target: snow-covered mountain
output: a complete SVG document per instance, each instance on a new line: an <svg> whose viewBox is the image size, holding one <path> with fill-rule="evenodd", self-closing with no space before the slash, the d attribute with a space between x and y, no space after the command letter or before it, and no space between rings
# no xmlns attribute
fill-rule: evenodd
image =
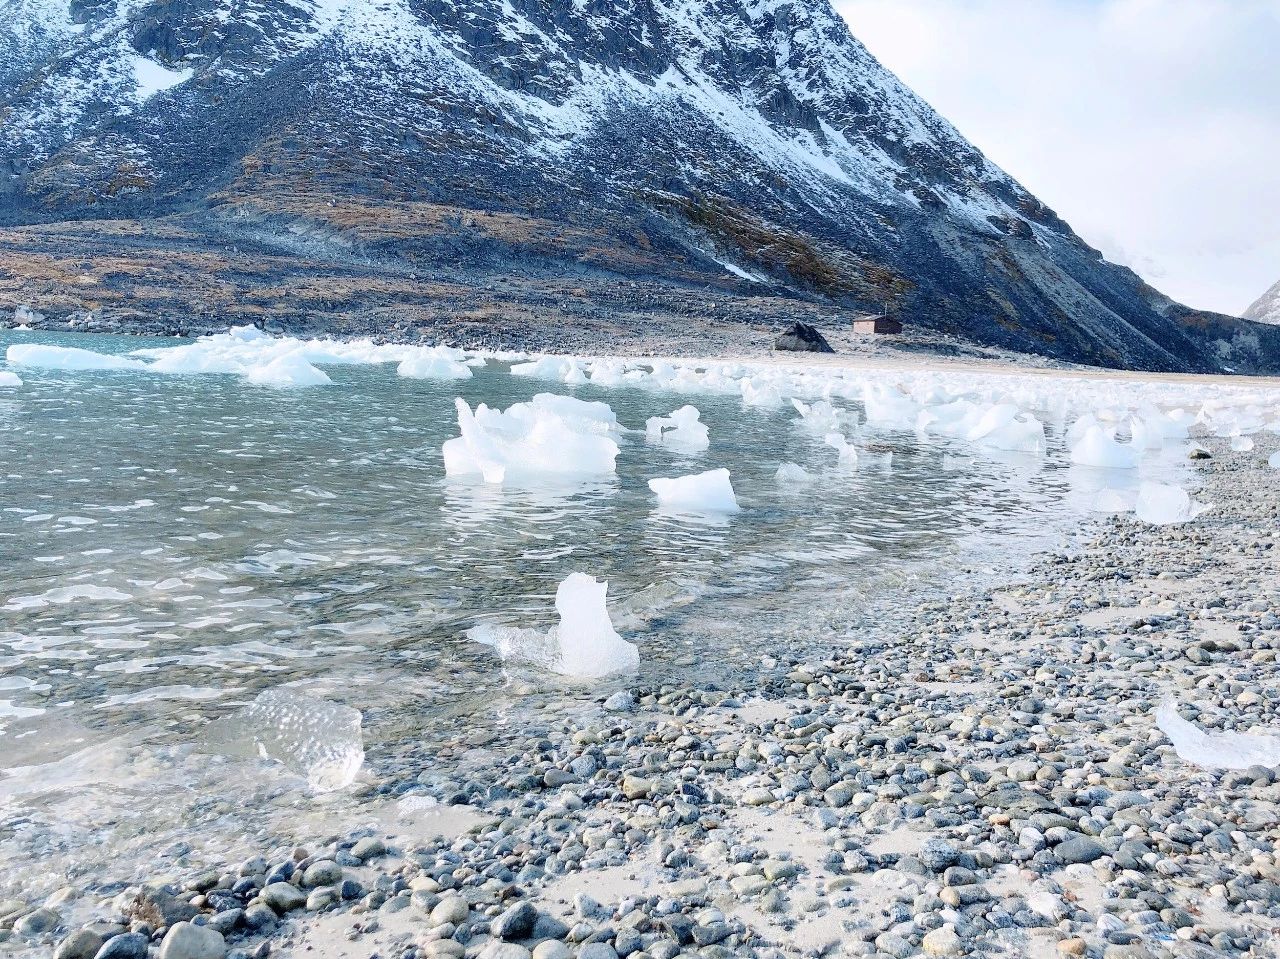
<svg viewBox="0 0 1280 959"><path fill-rule="evenodd" d="M1275 325L1280 325L1280 282L1279 281L1245 311L1244 317L1257 322Z"/></svg>
<svg viewBox="0 0 1280 959"><path fill-rule="evenodd" d="M823 0L18 0L0 40L0 155L10 174L0 186L0 224L72 221L163 223L214 252L253 241L280 256L346 258L365 269L451 271L451 275L554 276L568 272L724 286L861 309L897 309L907 322L988 343L1111 365L1211 369L1228 353L1234 362L1267 362L1228 318L1191 314L1146 286L1129 270L1107 263L1050 210L993 164L871 56Z"/></svg>

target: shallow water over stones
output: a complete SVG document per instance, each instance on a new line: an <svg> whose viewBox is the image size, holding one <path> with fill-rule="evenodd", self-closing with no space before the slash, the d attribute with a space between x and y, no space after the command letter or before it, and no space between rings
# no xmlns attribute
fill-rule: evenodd
<svg viewBox="0 0 1280 959"><path fill-rule="evenodd" d="M736 397L684 395L636 387L570 387L506 374L506 365L492 362L463 383L400 379L387 365L330 368L334 386L289 390L250 387L233 377L23 370L24 387L0 395L0 854L6 885L56 888L60 875L93 869L123 880L142 868L133 851L198 860L201 852L326 809L283 767L204 754L198 739L204 726L281 684L361 710L370 780L393 781L409 755L480 750L530 713L571 709L613 687L576 685L500 659L465 635L476 624L550 626L556 584L575 569L609 581L614 623L641 650L643 679L656 683L698 665L700 679L750 676L764 656L837 647L850 636L891 628L903 595L1014 568L1019 558L1069 528L1087 500L1062 455L980 454L960 441L865 427L856 438L865 453L856 469L836 469L836 452L795 425L793 409L744 407ZM691 453L647 443L642 432L624 434L617 475L581 483L496 487L445 479L439 447L457 432L453 398L504 408L546 390L606 402L629 429L694 401L711 431L711 450ZM657 510L648 478L728 467L743 511L731 517L682 517ZM61 342L117 354L151 343L108 337L64 337ZM782 462L799 463L818 480L797 490L780 487L773 477ZM30 334L7 333L1 346Z"/></svg>

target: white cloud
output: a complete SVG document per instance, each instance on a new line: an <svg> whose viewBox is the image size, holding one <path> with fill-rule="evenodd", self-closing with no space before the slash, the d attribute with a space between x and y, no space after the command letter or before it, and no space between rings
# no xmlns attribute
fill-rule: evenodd
<svg viewBox="0 0 1280 959"><path fill-rule="evenodd" d="M1190 306L1238 314L1280 278L1280 0L834 0L857 37L993 159L1067 219L1085 239Z"/></svg>

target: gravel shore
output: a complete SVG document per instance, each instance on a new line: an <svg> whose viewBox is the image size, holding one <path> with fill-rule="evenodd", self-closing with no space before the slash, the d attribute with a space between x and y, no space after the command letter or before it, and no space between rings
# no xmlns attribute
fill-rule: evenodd
<svg viewBox="0 0 1280 959"><path fill-rule="evenodd" d="M454 772L447 759L421 772L417 787L366 782L352 801L351 826L302 845L272 844L244 862L108 893L84 877L46 902L0 901L0 948L65 959L217 959L252 956L645 959L810 956L1086 956L1110 959L1276 955L1280 937L1280 784L1273 769L1206 771L1182 761L1154 721L1158 703L1172 695L1186 717L1213 728L1279 732L1280 581L1275 548L1280 489L1259 463L1274 450L1233 454L1225 440L1202 439L1214 457L1194 464L1213 511L1186 526L1152 527L1127 517L1089 520L1076 537L993 592L957 579L953 593L918 606L894 641L833 638L829 658L811 661L764 660L736 689L687 684L619 691L570 720L562 716L487 747L488 761ZM379 797L396 801L405 815L372 828L360 805ZM68 929L71 901L90 902L96 920Z"/></svg>

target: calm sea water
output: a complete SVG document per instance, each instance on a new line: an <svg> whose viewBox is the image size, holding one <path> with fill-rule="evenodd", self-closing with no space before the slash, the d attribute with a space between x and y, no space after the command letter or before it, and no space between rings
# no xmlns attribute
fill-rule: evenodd
<svg viewBox="0 0 1280 959"><path fill-rule="evenodd" d="M476 624L552 625L555 587L572 570L608 579L616 624L641 649L644 678L742 676L764 655L829 649L863 630L890 629L905 588L954 588L961 570L1009 563L1079 516L1079 501L1056 458L977 455L961 442L919 439L914 433L862 431L863 460L856 472L833 472L835 453L794 425L794 410L744 408L736 398L678 395L640 388L566 387L509 375L493 362L462 384L400 379L392 366L331 368L332 387L286 390L247 387L234 377L23 370L24 388L0 392L0 888L59 882L58 875L117 866L127 850L187 856L193 821L209 844L259 828L272 795L247 822L235 797L262 785L261 773L203 757L195 746L202 725L249 702L262 690L288 683L362 710L371 770L393 764L404 743L462 729L491 730L527 702L528 687L572 703L598 691L502 662L465 634ZM687 456L625 436L615 478L571 486L513 489L445 479L440 444L457 433L453 397L504 408L544 390L607 402L628 428L692 401L711 429L711 450ZM744 511L728 519L690 522L657 512L647 479L727 466ZM164 341L9 332L0 341L57 343L119 353ZM787 460L821 474L819 482L793 491L778 487L773 474ZM280 802L305 802L278 783Z"/></svg>

